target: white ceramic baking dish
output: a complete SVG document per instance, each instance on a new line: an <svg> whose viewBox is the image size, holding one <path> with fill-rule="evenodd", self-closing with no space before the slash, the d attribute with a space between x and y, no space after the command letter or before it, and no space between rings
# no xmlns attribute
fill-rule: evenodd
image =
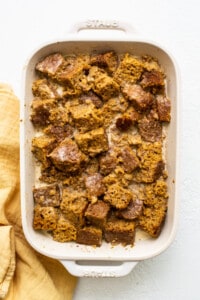
<svg viewBox="0 0 200 300"><path fill-rule="evenodd" d="M54 41L46 44L38 48L29 59L23 71L23 95L21 103L21 206L23 230L26 238L32 247L44 255L58 259L66 268L70 273L77 276L110 277L124 276L130 272L138 262L155 256L161 253L170 245L174 238L177 226L178 206L178 157L177 153L178 147L178 136L179 88L179 78L176 63L170 54L162 47L153 42L148 41L141 38L134 34L131 27L126 24L115 21L106 21L92 20L76 25L65 40ZM167 217L162 231L160 235L157 239L137 239L134 247L129 246L125 247L119 245L114 247L109 244L104 242L101 247L94 247L82 245L78 245L75 243L59 243L53 240L48 236L34 230L32 226L33 214L33 204L32 189L35 179L34 160L31 151L31 143L34 133L34 129L29 119L30 113L30 104L33 98L31 88L32 83L35 78L35 64L44 57L53 52L73 53L90 52L110 50L112 49L119 53L129 52L137 55L148 54L157 58L164 69L167 76L167 93L172 102L171 122L167 129L166 150L166 155L168 174L169 197Z"/></svg>

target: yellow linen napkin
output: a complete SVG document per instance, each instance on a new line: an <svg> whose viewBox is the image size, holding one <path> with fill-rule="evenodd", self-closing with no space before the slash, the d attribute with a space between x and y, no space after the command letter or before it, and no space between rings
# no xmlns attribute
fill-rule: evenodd
<svg viewBox="0 0 200 300"><path fill-rule="evenodd" d="M46 257L36 252L27 242L24 236L21 224L20 203L19 172L19 102L12 90L7 84L0 84L0 299L13 300L22 300L26 299L33 300L64 300L72 299L73 294L76 284L76 278L69 274L59 261Z"/></svg>

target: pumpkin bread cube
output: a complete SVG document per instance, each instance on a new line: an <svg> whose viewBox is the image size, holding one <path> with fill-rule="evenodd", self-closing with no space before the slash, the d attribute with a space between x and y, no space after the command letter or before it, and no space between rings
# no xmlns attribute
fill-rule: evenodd
<svg viewBox="0 0 200 300"><path fill-rule="evenodd" d="M61 198L59 185L57 184L54 184L50 185L37 188L35 187L34 186L33 193L34 200L36 204L40 204L42 206L47 206L58 207L60 204Z"/></svg>
<svg viewBox="0 0 200 300"><path fill-rule="evenodd" d="M75 135L75 139L78 145L82 151L92 157L96 156L96 155L106 151L108 150L108 141L106 133L104 129L103 128L99 128L90 131L86 133L81 134L77 134Z"/></svg>
<svg viewBox="0 0 200 300"><path fill-rule="evenodd" d="M128 206L124 209L122 210L118 210L117 212L117 216L126 220L134 220L138 218L142 213L143 207L143 201L139 199L137 199L135 200L130 202Z"/></svg>
<svg viewBox="0 0 200 300"><path fill-rule="evenodd" d="M51 113L55 108L56 107L56 103L55 99L46 99L34 98L31 105L32 110L30 118L34 126L39 127L43 127L48 125L51 121Z"/></svg>
<svg viewBox="0 0 200 300"><path fill-rule="evenodd" d="M56 208L48 206L44 207L40 206L41 205L36 205L34 209L33 228L37 230L42 230L51 231L55 229L57 225L57 221L59 216L58 214L58 210Z"/></svg>
<svg viewBox="0 0 200 300"><path fill-rule="evenodd" d="M104 197L104 201L109 203L112 206L118 209L123 209L127 207L129 203L132 199L132 193L130 190L123 187L118 183L113 183L115 184L109 185Z"/></svg>
<svg viewBox="0 0 200 300"><path fill-rule="evenodd" d="M134 181L144 183L151 183L157 180L163 173L165 166L162 155L162 143L160 142L157 142L153 143L143 143L138 147L137 152L137 156L139 157L140 161L140 168L134 172Z"/></svg>
<svg viewBox="0 0 200 300"><path fill-rule="evenodd" d="M118 96L120 89L120 88L117 82L102 69L99 68L95 66L92 66L90 69L89 73L89 77L92 82L93 82L93 86L92 88L94 92L98 95L105 101L109 100L111 98Z"/></svg>
<svg viewBox="0 0 200 300"><path fill-rule="evenodd" d="M80 151L77 145L72 139L68 138L66 138L50 153L48 157L49 157L54 165L60 170L68 173L69 172L73 172L79 170L86 159L85 155Z"/></svg>
<svg viewBox="0 0 200 300"><path fill-rule="evenodd" d="M85 224L84 214L88 204L88 201L85 195L85 194L86 193L69 190L71 189L64 188L63 191L62 201L60 207L61 211L63 212L64 216L74 224L79 227Z"/></svg>
<svg viewBox="0 0 200 300"><path fill-rule="evenodd" d="M50 137L43 135L39 136L32 139L32 152L37 160L42 163L43 167L47 167L50 165L50 161L48 157L47 157L49 153L53 150L56 144L55 143L55 138Z"/></svg>
<svg viewBox="0 0 200 300"><path fill-rule="evenodd" d="M120 83L122 87L125 83L130 83L132 84L137 82L140 78L143 71L143 65L141 60L134 56L128 53L126 53L123 58L122 58L118 67L115 73L114 72L114 77L118 83Z"/></svg>
<svg viewBox="0 0 200 300"><path fill-rule="evenodd" d="M103 68L108 74L112 74L116 69L118 64L118 58L117 54L113 51L109 51L102 54L98 54L92 55L90 62L91 65L94 66L98 66L99 68Z"/></svg>
<svg viewBox="0 0 200 300"><path fill-rule="evenodd" d="M81 133L89 131L102 126L103 124L103 118L99 116L99 113L97 108L95 108L94 104L90 103L91 104L83 104L76 106L72 106L70 109L70 114L71 112L72 119L76 127Z"/></svg>
<svg viewBox="0 0 200 300"><path fill-rule="evenodd" d="M65 60L63 56L59 53L55 53L46 57L42 60L36 64L36 70L42 73L47 76L52 77L56 76L55 75L58 71L64 64Z"/></svg>
<svg viewBox="0 0 200 300"><path fill-rule="evenodd" d="M158 95L156 98L157 103L157 107L159 119L162 122L170 122L171 118L171 100L166 97L162 95Z"/></svg>
<svg viewBox="0 0 200 300"><path fill-rule="evenodd" d="M143 213L140 217L139 220L139 224L140 228L149 234L150 236L155 238L159 236L160 233L166 217L167 208L167 204L166 200L162 200L164 201L160 201L157 205L144 207L143 209Z"/></svg>
<svg viewBox="0 0 200 300"><path fill-rule="evenodd" d="M85 227L78 230L77 235L76 242L80 244L95 246L101 246L102 240L102 230L93 226L85 226Z"/></svg>
<svg viewBox="0 0 200 300"><path fill-rule="evenodd" d="M56 229L52 232L54 241L63 242L75 241L76 239L76 233L77 231L75 226L68 220L62 215L61 215L58 220Z"/></svg>
<svg viewBox="0 0 200 300"><path fill-rule="evenodd" d="M107 219L108 213L110 209L110 206L106 203L104 201L98 200L98 201L94 203L90 203L87 208L85 214L86 219L93 225L102 228L105 224Z"/></svg>
<svg viewBox="0 0 200 300"><path fill-rule="evenodd" d="M103 183L102 180L103 178L100 173L96 173L86 176L85 180L85 184L88 196L100 196L105 193L105 188Z"/></svg>
<svg viewBox="0 0 200 300"><path fill-rule="evenodd" d="M105 227L104 233L105 239L108 242L113 244L132 245L134 244L135 234L135 223L133 222L122 220L113 219L113 220L108 221Z"/></svg>

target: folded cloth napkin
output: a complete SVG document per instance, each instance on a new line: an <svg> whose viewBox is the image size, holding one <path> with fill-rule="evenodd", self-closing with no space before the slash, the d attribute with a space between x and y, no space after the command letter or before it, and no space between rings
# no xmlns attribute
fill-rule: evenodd
<svg viewBox="0 0 200 300"><path fill-rule="evenodd" d="M72 299L73 294L76 284L76 278L69 274L59 261L46 257L36 252L27 242L24 236L21 224L20 205L19 170L19 101L9 86L5 84L0 84L0 299L13 300L22 300L26 299L31 300L61 300Z"/></svg>

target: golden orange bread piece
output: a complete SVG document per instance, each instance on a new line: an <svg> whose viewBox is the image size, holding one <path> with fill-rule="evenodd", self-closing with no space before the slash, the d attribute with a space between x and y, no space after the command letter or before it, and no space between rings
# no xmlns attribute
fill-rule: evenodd
<svg viewBox="0 0 200 300"><path fill-rule="evenodd" d="M50 206L43 207L39 205L36 205L34 209L33 224L33 228L37 230L40 230L51 231L55 229L57 225L57 221L59 216L58 209Z"/></svg>
<svg viewBox="0 0 200 300"><path fill-rule="evenodd" d="M75 226L80 227L84 225L85 221L84 214L88 204L88 201L86 197L85 193L74 191L70 189L66 188L66 190L64 187L63 191L62 200L60 206L60 208L65 217L75 225Z"/></svg>
<svg viewBox="0 0 200 300"><path fill-rule="evenodd" d="M102 230L99 228L92 226L85 226L77 231L77 235L76 240L77 243L82 244L93 246L97 246L97 247L101 246L102 240Z"/></svg>
<svg viewBox="0 0 200 300"><path fill-rule="evenodd" d="M135 223L130 221L122 220L111 220L107 222L105 226L104 231L105 240L110 243L113 244L121 244L125 246L128 245L134 245L135 237Z"/></svg>
<svg viewBox="0 0 200 300"><path fill-rule="evenodd" d="M74 224L73 224L62 215L61 215L58 220L57 223L56 229L55 229L52 231L53 239L56 241L64 243L64 242L75 241L76 239L77 229Z"/></svg>

